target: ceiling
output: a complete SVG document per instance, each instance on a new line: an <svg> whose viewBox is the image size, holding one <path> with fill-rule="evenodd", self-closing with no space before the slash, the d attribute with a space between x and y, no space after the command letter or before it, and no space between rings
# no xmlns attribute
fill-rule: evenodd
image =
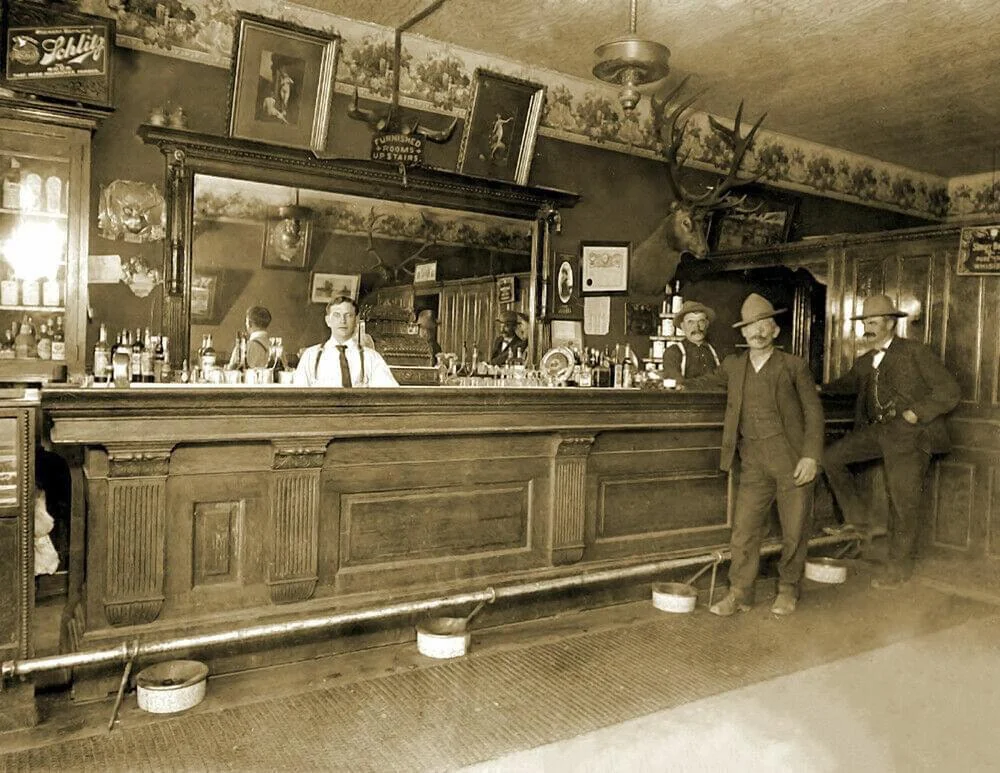
<svg viewBox="0 0 1000 773"><path fill-rule="evenodd" d="M697 108L731 117L742 98L750 120L767 111L764 128L947 177L994 171L1000 135L1000 8L998 0L638 0L638 35L667 45L671 50L671 72L664 83L668 88L690 73L690 91L708 87ZM442 7L412 27L411 33L590 79L595 46L628 31L629 0L446 0ZM294 0L299 4L395 29L429 6L432 0Z"/></svg>

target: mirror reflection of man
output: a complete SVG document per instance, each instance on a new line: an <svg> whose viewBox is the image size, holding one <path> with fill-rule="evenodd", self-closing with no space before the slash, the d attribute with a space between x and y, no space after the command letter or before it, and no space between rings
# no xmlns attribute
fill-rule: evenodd
<svg viewBox="0 0 1000 773"><path fill-rule="evenodd" d="M248 308L245 317L245 329L247 334L246 363L249 368L267 367L270 351L270 339L268 331L272 318L268 308L261 306L253 306ZM236 367L239 363L239 349L234 349L229 362L230 367Z"/></svg>
<svg viewBox="0 0 1000 773"><path fill-rule="evenodd" d="M494 341L490 352L490 364L500 366L510 363L517 357L523 357L527 350L527 341L517 335L518 319L518 313L512 310L506 310L500 313L498 320L501 324L501 331Z"/></svg>
<svg viewBox="0 0 1000 773"><path fill-rule="evenodd" d="M294 374L294 384L300 386L343 387L382 387L399 386L387 363L372 347L359 345L356 334L358 315L357 303L349 296L336 296L327 304L325 320L331 332L330 338L324 343L311 346L304 351Z"/></svg>
<svg viewBox="0 0 1000 773"><path fill-rule="evenodd" d="M675 328L684 336L684 341L677 341L667 348L663 356L662 375L664 379L673 379L681 383L687 378L695 378L713 373L720 367L720 361L715 349L707 340L708 329L716 316L713 309L696 301L685 301L674 317Z"/></svg>
<svg viewBox="0 0 1000 773"><path fill-rule="evenodd" d="M416 323L418 327L418 333L421 338L428 342L431 353L431 363L434 364L436 355L442 351L442 350L437 338L437 331L438 325L434 310L429 308L423 309L418 313Z"/></svg>

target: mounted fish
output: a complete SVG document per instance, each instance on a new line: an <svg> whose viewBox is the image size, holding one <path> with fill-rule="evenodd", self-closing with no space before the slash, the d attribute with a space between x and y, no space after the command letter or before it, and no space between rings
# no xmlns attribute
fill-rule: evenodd
<svg viewBox="0 0 1000 773"><path fill-rule="evenodd" d="M678 158L688 120L681 120L700 94L678 103L667 116L667 109L689 81L687 77L663 99L652 97L651 102L654 132L664 142L662 153L667 162L667 183L674 197L667 215L650 235L635 250L633 256L631 288L636 293L657 294L673 279L683 254L687 253L704 260L708 252L707 233L707 218L711 211L724 208L747 212L743 207L746 197L729 193L733 188L757 181L761 174L745 179L738 178L740 167L767 113L762 115L744 137L740 135L743 106L741 101L731 129L712 117L708 117L711 128L731 149L731 160L724 179L703 194L695 195L685 189L679 180L686 159Z"/></svg>
<svg viewBox="0 0 1000 773"><path fill-rule="evenodd" d="M400 114L399 101L399 88L401 61L401 41L402 33L437 10L447 0L436 0L431 5L405 22L394 31L393 80L391 99L388 110L384 112L360 108L358 102L358 91L355 87L352 103L347 113L350 118L366 122L375 132L372 142L370 159L398 164L405 184L407 166L421 165L423 161L423 140L444 144L450 140L458 121L457 116L447 128L436 130L423 126L417 121L404 123Z"/></svg>

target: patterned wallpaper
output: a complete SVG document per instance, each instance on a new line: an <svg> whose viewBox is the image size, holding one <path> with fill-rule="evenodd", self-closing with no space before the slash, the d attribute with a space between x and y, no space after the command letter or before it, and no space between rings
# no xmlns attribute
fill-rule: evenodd
<svg viewBox="0 0 1000 773"><path fill-rule="evenodd" d="M392 30L276 0L129 0L126 11L116 0L77 0L82 11L116 16L119 45L228 69L236 11L244 10L340 35L343 42L335 89L350 94L357 87L362 97L388 99L391 92ZM464 118L470 102L474 72L479 67L546 85L547 96L539 133L546 136L653 158L660 157L646 98L632 115L622 117L615 88L452 46L408 32L404 35L400 79L401 104ZM762 173L762 179L776 187L835 198L933 219L964 218L998 211L996 185L991 175L947 179L764 129L760 131L742 170L748 174ZM709 129L706 115L696 113L689 125L684 148L692 167L720 171L727 166L727 149Z"/></svg>

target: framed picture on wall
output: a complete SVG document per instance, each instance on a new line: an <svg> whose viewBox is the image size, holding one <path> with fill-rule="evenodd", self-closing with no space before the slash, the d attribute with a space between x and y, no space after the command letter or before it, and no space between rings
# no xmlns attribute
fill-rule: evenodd
<svg viewBox="0 0 1000 773"><path fill-rule="evenodd" d="M780 198L749 193L738 209L719 209L712 212L707 232L710 251L763 247L786 243L789 239L799 200L793 197Z"/></svg>
<svg viewBox="0 0 1000 773"><path fill-rule="evenodd" d="M262 268L303 270L307 268L312 234L312 223L307 220L295 220L269 216L265 222L265 227L262 264Z"/></svg>
<svg viewBox="0 0 1000 773"><path fill-rule="evenodd" d="M623 292L628 290L629 262L631 251L631 242L596 241L594 242L581 242L581 291L588 293L600 293Z"/></svg>
<svg viewBox="0 0 1000 773"><path fill-rule="evenodd" d="M190 310L192 323L208 323L215 317L215 306L218 277L198 274L193 274L191 281L191 297Z"/></svg>
<svg viewBox="0 0 1000 773"><path fill-rule="evenodd" d="M472 106L467 116L459 151L458 171L466 174L525 185L528 180L545 93L544 85L478 69L475 73Z"/></svg>
<svg viewBox="0 0 1000 773"><path fill-rule="evenodd" d="M361 279L360 275L346 275L316 272L312 275L310 287L310 302L326 304L335 297L342 296L348 296L357 302Z"/></svg>
<svg viewBox="0 0 1000 773"><path fill-rule="evenodd" d="M234 37L233 70L229 104L229 136L321 152L326 148L340 37L245 13L238 13Z"/></svg>
<svg viewBox="0 0 1000 773"><path fill-rule="evenodd" d="M549 278L549 318L553 320L583 320L583 305L580 281L580 256L569 253L558 253L553 256Z"/></svg>

